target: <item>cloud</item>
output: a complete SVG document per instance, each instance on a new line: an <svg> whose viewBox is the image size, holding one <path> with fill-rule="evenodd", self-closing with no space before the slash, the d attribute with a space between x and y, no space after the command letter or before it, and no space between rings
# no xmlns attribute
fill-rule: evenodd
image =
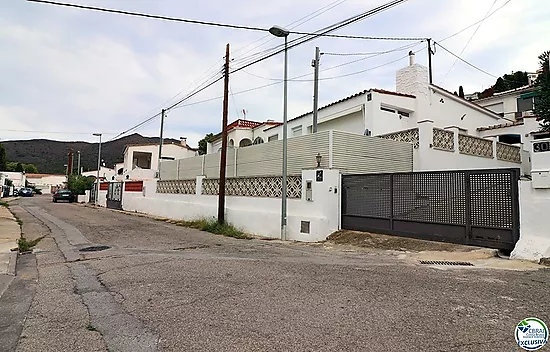
<svg viewBox="0 0 550 352"><path fill-rule="evenodd" d="M94 140L91 132L118 133L153 115L197 88L198 84L220 77L226 43L231 43L232 68L254 60L251 55L282 44L282 40L262 33L152 20L22 2L12 2L0 15L0 46L5 49L0 57L3 74L0 92L0 139L47 138ZM162 2L111 0L107 7L189 18L265 27L275 24L293 27L296 20L310 20L295 29L305 31L313 31L381 4L385 0L310 1L298 2L287 0L272 2L240 0L231 4L217 0L210 1L207 6L198 1L167 0ZM497 76L516 70L536 70L538 54L546 49L543 40L534 40L549 31L550 8L541 6L537 0L512 1L485 21L462 55L465 59ZM336 33L378 36L428 36L438 40L458 31L483 17L493 2L476 0L452 1L415 0L410 1L341 30ZM320 81L320 106L368 88L395 89L395 71L407 64L406 55L409 49L346 64L359 56L321 56L321 78L347 76ZM253 76L282 79L283 55L278 55L231 76L231 95L229 105L229 120L243 117L242 109L251 120L282 119L282 83L244 93L239 92L276 82ZM311 63L316 45L324 52L341 53L374 52L392 49L409 43L320 38L289 51L289 77L307 74L302 80L289 82L289 118L311 110L313 85ZM209 102L186 106L171 111L167 114L165 136L173 137L187 136L189 144L194 145L208 132L219 132L221 128L222 100L216 99ZM443 86L453 92L462 84L467 92L478 91L491 85L496 80L458 61L445 80ZM439 48L434 58L434 81L439 84L455 60ZM223 84L219 82L188 100L184 105L222 96ZM442 43L449 50L459 54L476 27ZM158 135L160 121L156 119L137 131L146 135ZM303 17L331 4L337 6L313 18ZM96 6L107 6L103 0L82 0L78 3ZM417 62L426 64L426 50L417 53ZM44 131L40 133L13 132L6 129ZM493 8L499 8L507 0L497 0ZM67 134L49 134L45 132L67 132Z"/></svg>

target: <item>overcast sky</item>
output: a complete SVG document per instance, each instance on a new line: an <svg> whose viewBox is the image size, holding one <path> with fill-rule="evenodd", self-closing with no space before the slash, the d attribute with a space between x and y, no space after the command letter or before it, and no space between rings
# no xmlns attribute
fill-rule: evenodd
<svg viewBox="0 0 550 352"><path fill-rule="evenodd" d="M0 4L0 140L38 138L95 141L91 133L102 132L108 139L149 117L195 88L198 84L221 69L226 43L231 44L232 67L238 67L247 56L279 44L283 41L262 33L140 18L26 2L22 0L2 0ZM314 31L388 1L384 0L285 0L271 1L237 0L70 0L74 3L184 18L254 26L267 28L274 24L293 27L295 21L331 4L337 6L296 27L296 31ZM550 8L545 0L512 0L483 22L461 57L496 76L519 70L536 71L538 63L537 56L548 47L547 37L550 32ZM427 37L440 40L482 19L490 9L495 10L508 0L410 0L403 4L340 30L336 34L372 36ZM364 73L320 81L320 106L368 88L395 90L395 71L407 64L408 48L335 68L329 68L363 57L323 55L321 61L321 78L336 77L360 71ZM231 76L230 121L243 117L243 109L250 120L282 119L282 83L244 93L239 92L271 83L283 77L282 53ZM176 138L184 135L192 146L208 132L218 133L221 129L222 99L173 109L166 118L165 136ZM375 41L323 38L305 44L289 52L289 77L312 73L311 63L316 45L325 53L356 53L385 51L411 44L403 41ZM433 58L434 82L454 92L462 84L466 93L482 90L493 84L496 79L459 62L446 74L456 59L439 48ZM289 84L289 118L312 110L312 86L311 75ZM475 26L441 44L458 55L475 31ZM219 82L187 101L191 104L223 95L223 83ZM159 135L159 119L135 132L150 136ZM427 50L417 53L417 62L427 65ZM426 46L420 42L413 50L419 50ZM8 130L42 131L38 132L17 132Z"/></svg>

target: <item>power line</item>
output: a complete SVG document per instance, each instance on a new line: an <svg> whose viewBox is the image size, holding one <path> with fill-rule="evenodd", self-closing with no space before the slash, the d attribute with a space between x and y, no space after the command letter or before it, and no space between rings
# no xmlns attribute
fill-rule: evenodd
<svg viewBox="0 0 550 352"><path fill-rule="evenodd" d="M419 45L421 42L411 44L404 46L385 51L380 52L370 53L370 56L363 58L347 62L337 65L322 69L320 72L325 72L330 70L348 65L369 59L386 54L399 51L407 50ZM283 79L265 77L254 74L245 70L242 71L248 74L255 77L267 80L276 81L283 81ZM313 73L308 73L300 76L294 78L299 78L307 76ZM297 80L292 78L288 81L309 81L307 80ZM347 56L351 54L345 54L341 56ZM327 53L321 53L321 55L325 55ZM341 54L333 54L338 56ZM332 53L328 53L329 56ZM360 54L366 54L365 52ZM355 55L354 53L350 55Z"/></svg>
<svg viewBox="0 0 550 352"><path fill-rule="evenodd" d="M389 50L385 51L372 52L368 52L346 53L340 53L322 52L321 55L334 56L367 56L372 57L381 55L397 51L402 51L415 46L419 44L420 43L415 43ZM425 40L423 40L419 42L423 42Z"/></svg>
<svg viewBox="0 0 550 352"><path fill-rule="evenodd" d="M324 78L320 78L320 80L330 80L355 75L374 70L379 68L399 61L409 56L407 55L380 65L372 67L367 69L338 76L328 77ZM240 91L234 92L231 94L236 95L242 94L261 89L280 84L284 80L279 80L279 81L255 87ZM177 108L180 108L197 105L213 101L219 100L223 98L223 96L219 96L207 99L182 105ZM313 81L312 79L306 80L302 80L298 79L312 74L308 73L303 75L293 77L289 79L289 81L298 82L309 82ZM423 48L414 52L415 54L426 49Z"/></svg>
<svg viewBox="0 0 550 352"><path fill-rule="evenodd" d="M291 23L286 25L286 27L290 27L291 30L317 17L333 8L338 6L349 0L337 0L333 2ZM275 39L274 37L269 34L245 46L235 50L233 53L236 53L256 43L265 39L266 38L270 37L270 39L266 41L243 53L243 55L248 53L261 46L262 46ZM238 58L234 60L241 60ZM297 24L294 26L292 25Z"/></svg>
<svg viewBox="0 0 550 352"><path fill-rule="evenodd" d="M222 27L247 30L260 31L268 31L268 29L263 28L239 25L227 24L205 21L185 19L172 17L127 11L82 5L77 4L65 3L43 0L28 0L26 1L52 5L69 7L88 10L119 14L154 19L187 23L203 25Z"/></svg>
<svg viewBox="0 0 550 352"><path fill-rule="evenodd" d="M210 26L222 27L226 28L248 30L254 31L269 32L268 28L257 27L214 22L197 20L185 19L172 17L120 10L83 5L78 4L64 3L45 0L26 0L30 2L40 3L58 6L62 6L88 10L120 14L124 15L171 21ZM311 35L329 37L350 39L379 40L418 40L418 38L403 38L381 37L356 36L350 35L322 34L290 31L290 33L302 35ZM400 2L408 0L397 0Z"/></svg>
<svg viewBox="0 0 550 352"><path fill-rule="evenodd" d="M441 42L447 40L459 34L486 20L486 19L490 17L505 6L513 0L507 0L505 3L486 16L480 20L472 24L453 34L438 41Z"/></svg>
<svg viewBox="0 0 550 352"><path fill-rule="evenodd" d="M458 55L461 56L464 52L480 28L483 23L487 18L492 9L498 0L494 0L493 4L491 6L471 36L461 51ZM445 75L442 81L441 80L441 84L443 84L449 74L457 63L458 59L455 59L453 63Z"/></svg>
<svg viewBox="0 0 550 352"><path fill-rule="evenodd" d="M498 79L498 77L476 66L467 61L450 51L444 47L439 43L437 43L438 46L456 58L461 61L474 68L479 71L484 73L490 76Z"/></svg>
<svg viewBox="0 0 550 352"><path fill-rule="evenodd" d="M57 131L44 131L30 130L10 129L0 129L0 131L12 132L31 133L53 134L57 134L76 135L92 135L92 132L77 132ZM109 133L103 133L101 134L108 135L113 135L117 133L115 132L111 132Z"/></svg>
<svg viewBox="0 0 550 352"><path fill-rule="evenodd" d="M302 37L295 40L291 45L266 55L263 57L246 64L232 71L231 73L238 72L238 71L274 56L280 53L312 40L329 33L372 16L389 9L409 0L394 0L358 15L339 22L335 25L329 26L317 32L322 32L309 35L305 35Z"/></svg>

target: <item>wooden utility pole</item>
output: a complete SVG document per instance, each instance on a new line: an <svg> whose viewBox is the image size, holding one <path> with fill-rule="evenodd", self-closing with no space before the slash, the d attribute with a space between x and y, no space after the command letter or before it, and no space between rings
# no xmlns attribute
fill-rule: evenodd
<svg viewBox="0 0 550 352"><path fill-rule="evenodd" d="M431 84L433 83L432 76L432 55L433 53L431 47L431 39L428 38L427 40L428 50L428 58L429 76L429 83Z"/></svg>
<svg viewBox="0 0 550 352"><path fill-rule="evenodd" d="M218 203L218 223L223 224L225 221L225 191L227 150L227 135L228 113L229 83L229 63L230 45L227 43L226 48L225 62L224 69L224 91L223 108L222 131L222 144L220 160L220 169Z"/></svg>

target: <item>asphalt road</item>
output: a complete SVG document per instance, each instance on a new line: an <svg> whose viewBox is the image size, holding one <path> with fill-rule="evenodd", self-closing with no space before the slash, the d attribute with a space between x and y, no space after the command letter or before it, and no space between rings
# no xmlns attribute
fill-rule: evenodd
<svg viewBox="0 0 550 352"><path fill-rule="evenodd" d="M210 234L146 218L73 204L53 203L46 196L18 200L12 208L24 222L23 230L27 236L47 235L36 248L38 283L20 335L16 341L17 351L348 351L521 351L514 339L514 328L521 319L534 316L550 323L550 270L522 271L470 268L437 269L406 260L390 251L344 251L337 246L296 244L259 240L239 240ZM106 245L112 248L99 252L85 253L78 250L91 245Z"/></svg>

